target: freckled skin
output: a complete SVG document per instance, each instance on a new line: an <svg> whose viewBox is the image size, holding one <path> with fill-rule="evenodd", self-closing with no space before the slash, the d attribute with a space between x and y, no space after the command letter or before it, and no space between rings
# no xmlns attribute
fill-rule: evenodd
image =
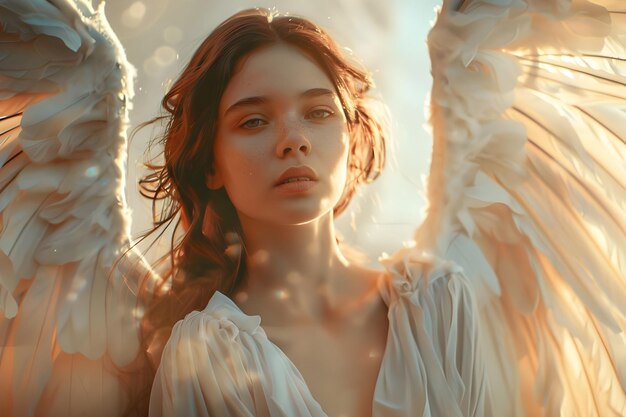
<svg viewBox="0 0 626 417"><path fill-rule="evenodd" d="M278 45L256 51L245 59L229 83L221 100L219 111L220 118L215 148L217 174L212 184L214 188L223 185L240 215L277 224L297 224L310 221L328 212L339 200L346 180L349 139L346 119L337 95L299 99L299 94L313 88L323 88L335 92L334 86L322 70L306 56L292 47ZM274 183L286 168L306 164L316 171L319 177L317 185L305 195L285 196L275 191ZM225 115L226 110L240 99L260 96L269 98L267 103L238 108Z"/></svg>
<svg viewBox="0 0 626 417"><path fill-rule="evenodd" d="M215 145L216 175L206 177L207 187L214 188L224 187L237 211L245 236L248 273L245 286L232 297L245 314L262 316L262 325L270 340L280 348L301 372L313 396L330 416L370 417L374 388L386 342L387 328L387 310L376 288L376 281L381 272L350 263L341 253L336 242L332 210L339 200L346 182L349 145L349 133L346 118L332 82L309 57L293 47L279 44L255 51L241 61L220 102L217 135ZM285 169L306 164L316 171L318 178L316 185L305 193L288 195L277 192L274 184ZM326 90L332 94L302 95L312 90Z"/></svg>

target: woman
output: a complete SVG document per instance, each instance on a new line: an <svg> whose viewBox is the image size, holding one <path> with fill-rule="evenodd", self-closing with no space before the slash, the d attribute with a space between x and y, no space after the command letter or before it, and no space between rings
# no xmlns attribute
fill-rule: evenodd
<svg viewBox="0 0 626 417"><path fill-rule="evenodd" d="M204 41L163 102L171 116L164 138L166 167L157 172L158 189L167 189L181 203L186 233L181 243L179 264L186 278L172 288L178 302L191 302L189 284L208 270L218 270L204 287L219 286L238 306L219 292L200 316L193 313L178 326L165 351L151 400L151 414L195 415L205 408L209 415L274 415L279 407L285 415L369 415L373 412L386 414L389 400L374 390L387 340L387 307L378 290L382 273L347 261L337 243L332 219L344 209L359 183L380 172L384 158L382 127L368 108L366 93L372 84L367 74L343 57L338 46L317 26L301 18L273 15L268 11L257 9L240 12L224 22ZM230 361L246 363L252 359L241 355L238 336L222 332L220 308L232 309L234 316L224 315L237 324L237 316L256 323L262 316L263 327L233 329L231 322L224 325L236 333L247 330L255 336L245 345L261 368L250 366L221 372L216 369ZM245 265L243 272L210 261L227 255L227 232L239 234L243 246L233 266ZM257 372L257 384L232 386L228 381L251 378ZM187 312L205 309L208 289ZM401 379L399 375L379 387L396 391ZM267 399L246 397L238 389L264 392ZM484 389L478 390L471 408L482 407ZM281 391L274 386L280 381L296 387L295 392ZM190 396L206 399L206 404L179 401ZM482 373L469 377L475 387L481 387ZM471 323L469 307L458 314ZM144 320L160 314L158 305ZM181 319L167 312L167 320Z"/></svg>
<svg viewBox="0 0 626 417"><path fill-rule="evenodd" d="M169 114L163 139L165 163L143 182L153 199L167 198L166 210L157 224L172 222L180 213L181 236L171 250L171 268L159 276L139 262L150 279L142 282L131 251L111 265L128 242L122 190L114 184L123 177L124 123L127 95L132 93L124 57L98 14L84 4L33 2L3 4L3 40L8 49L0 67L5 94L3 127L2 266L3 351L0 360L0 394L11 415L118 415L125 411L154 415L283 416L368 415L372 416L617 415L626 410L625 377L618 363L623 352L626 288L620 268L626 258L623 242L625 185L611 171L623 169L623 137L615 113L625 95L617 63L624 57L624 41L615 23L620 13L582 1L571 8L472 1L445 3L429 38L434 80L431 107L434 138L427 219L415 234L415 243L382 260L385 272L364 268L345 258L334 236L333 219L344 208L358 184L376 177L384 161L382 128L367 106L368 75L346 60L323 30L302 18L276 16L262 10L247 10L228 19L207 38L162 103ZM560 59L560 55L577 52L577 59ZM134 332L141 319L141 340Z"/></svg>

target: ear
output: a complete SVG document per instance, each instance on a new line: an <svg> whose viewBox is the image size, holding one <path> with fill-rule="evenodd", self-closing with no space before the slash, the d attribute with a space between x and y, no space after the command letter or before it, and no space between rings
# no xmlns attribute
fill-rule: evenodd
<svg viewBox="0 0 626 417"><path fill-rule="evenodd" d="M215 170L216 172L212 174L206 174L205 179L205 183L209 189L214 190L216 190L224 186L223 181L219 172L219 171Z"/></svg>

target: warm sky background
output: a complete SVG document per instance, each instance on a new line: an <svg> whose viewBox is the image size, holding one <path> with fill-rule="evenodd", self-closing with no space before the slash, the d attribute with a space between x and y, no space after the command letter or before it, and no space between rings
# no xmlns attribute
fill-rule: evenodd
<svg viewBox="0 0 626 417"><path fill-rule="evenodd" d="M129 61L139 70L135 86L134 108L131 113L131 128L159 113L160 102L169 80L176 78L197 46L216 25L235 12L249 7L266 7L306 17L326 28L342 46L350 48L372 72L377 86L374 94L382 98L389 108L392 119L392 137L388 146L388 162L384 173L376 182L362 189L336 223L346 242L358 247L368 255L373 266L382 251L391 252L410 239L416 226L420 223L424 206L422 177L426 175L430 158L431 138L425 128L424 108L431 81L425 39L435 15L434 8L441 2L436 0L391 0L384 3L376 0L257 1L241 0L147 0L141 1L107 0L106 7L108 19L125 47ZM136 186L150 134L155 134L148 128L138 134L129 148L127 197L133 211L133 237L150 227L150 203L139 195Z"/></svg>

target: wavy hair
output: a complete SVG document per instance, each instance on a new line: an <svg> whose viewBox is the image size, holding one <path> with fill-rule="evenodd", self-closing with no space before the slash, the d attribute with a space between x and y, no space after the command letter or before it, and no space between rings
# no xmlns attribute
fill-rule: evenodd
<svg viewBox="0 0 626 417"><path fill-rule="evenodd" d="M350 138L347 179L343 193L332 212L337 216L346 208L360 183L374 181L382 171L385 159L385 131L366 94L373 85L370 74L343 54L341 49L323 29L306 19L292 16L281 16L268 10L258 8L241 11L221 23L199 46L188 64L162 100L163 115L139 125L137 129L160 122L165 124L164 134L151 140L150 148L156 143L162 147L163 164L145 163L150 173L139 180L141 194L152 201L153 228L141 235L135 245L162 228L175 222L170 251L155 262L154 269L161 272L161 278L153 295L148 299L141 326L144 353L151 369L143 395L149 396L151 382L159 362L161 351L170 334L173 324L193 310L202 310L216 289L230 296L241 285L246 273L245 245L233 251L237 236L243 236L236 212L223 187L216 190L209 189L205 182L206 175L214 172L214 145L219 103L238 63L246 56L257 49L282 42L305 52L324 71L335 87L347 119ZM138 414L147 414L147 401L134 405ZM169 260L169 266L161 268Z"/></svg>

